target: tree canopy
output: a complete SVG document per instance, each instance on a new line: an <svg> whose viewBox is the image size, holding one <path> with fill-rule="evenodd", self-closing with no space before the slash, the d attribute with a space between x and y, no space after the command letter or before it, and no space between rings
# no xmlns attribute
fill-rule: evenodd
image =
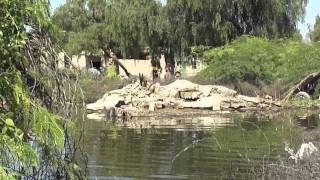
<svg viewBox="0 0 320 180"><path fill-rule="evenodd" d="M74 54L84 50L90 51L92 53L99 53L99 49L106 53L111 49L116 50L121 50L122 55L126 57L138 57L141 49L149 45L151 40L149 34L153 34L156 26L150 23L156 18L154 17L159 15L159 11L160 3L155 1L140 1L118 0L112 0L108 1L102 0L89 0L83 1L73 0L68 2L56 10L52 19L63 31L64 37L67 42L63 42L62 45L69 53Z"/></svg>
<svg viewBox="0 0 320 180"><path fill-rule="evenodd" d="M53 16L53 21L65 31L67 41L62 45L72 54L77 53L81 50L86 50L92 52L103 49L118 49L124 57L138 57L139 52L145 47L149 47L152 55L159 53L160 50L179 57L188 55L190 52L190 47L197 45L212 46L218 46L223 45L244 34L271 38L280 37L292 37L296 31L296 25L303 17L308 0L272 0L268 1L260 0L253 1L249 0L187 0L183 1L179 0L167 0L165 6L156 0L69 0L67 3L56 10Z"/></svg>

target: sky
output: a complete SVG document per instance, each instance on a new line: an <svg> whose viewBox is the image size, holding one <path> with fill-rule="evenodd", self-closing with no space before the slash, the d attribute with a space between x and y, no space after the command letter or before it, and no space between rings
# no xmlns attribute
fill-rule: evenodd
<svg viewBox="0 0 320 180"><path fill-rule="evenodd" d="M309 0L308 6L307 6L305 19L304 23L299 23L298 28L299 28L302 35L306 38L307 33L309 32L308 26L309 24L312 28L315 22L315 19L317 15L320 15L320 0Z"/></svg>
<svg viewBox="0 0 320 180"><path fill-rule="evenodd" d="M53 9L54 10L58 7L64 4L65 2L65 0L50 0L52 10Z"/></svg>
<svg viewBox="0 0 320 180"><path fill-rule="evenodd" d="M305 20L302 24L302 22L299 23L298 27L302 35L306 38L307 33L309 32L308 25L311 25L312 28L315 22L315 17L318 15L320 15L320 0L309 0L308 7L307 5ZM65 0L50 0L53 11L54 10L61 5L65 3ZM167 0L162 0L160 1L164 2Z"/></svg>

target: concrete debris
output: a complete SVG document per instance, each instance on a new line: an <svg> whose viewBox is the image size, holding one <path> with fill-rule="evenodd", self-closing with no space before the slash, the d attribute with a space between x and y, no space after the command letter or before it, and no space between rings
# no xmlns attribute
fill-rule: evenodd
<svg viewBox="0 0 320 180"><path fill-rule="evenodd" d="M162 86L158 83L153 84L148 83L146 87L142 87L139 82L132 83L121 89L112 91L106 94L99 100L95 103L87 105L88 113L93 114L94 117L102 117L96 113L105 114L112 108L121 109L121 113L115 113L128 116L143 116L144 113L158 111L156 110L167 108L179 108L208 109L219 112L226 111L244 111L247 109L256 109L277 107L281 105L278 102L268 98L251 97L240 95L235 91L226 87L211 85L199 85L186 80L176 80L176 81L166 86ZM104 115L107 117L110 115Z"/></svg>

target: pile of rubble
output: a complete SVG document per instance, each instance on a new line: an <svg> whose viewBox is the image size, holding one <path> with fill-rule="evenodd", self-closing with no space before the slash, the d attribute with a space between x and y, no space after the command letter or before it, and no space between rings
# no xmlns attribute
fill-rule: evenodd
<svg viewBox="0 0 320 180"><path fill-rule="evenodd" d="M87 105L87 108L89 116L95 119L100 119L106 116L116 117L123 116L143 116L149 112L154 112L160 109L182 109L186 108L199 109L209 109L216 112L235 111L244 111L252 109L261 109L275 107L279 107L280 103L272 100L272 98L267 98L251 97L240 95L235 91L223 86L209 85L198 85L186 80L176 80L176 81L166 86L162 86L158 83L153 84L149 83L144 87L138 82L132 83L121 89L112 91L107 93L99 100L95 103Z"/></svg>

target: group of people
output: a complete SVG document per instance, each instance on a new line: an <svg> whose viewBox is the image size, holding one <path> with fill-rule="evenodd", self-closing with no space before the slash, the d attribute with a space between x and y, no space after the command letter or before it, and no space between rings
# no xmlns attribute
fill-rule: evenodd
<svg viewBox="0 0 320 180"><path fill-rule="evenodd" d="M175 77L177 73L180 77L180 72L177 71L175 74L175 69L173 65L169 63L166 63L165 70L165 77L164 75L165 80L173 80L171 79L175 78ZM154 66L153 67L152 74L153 80L159 79L161 76L162 72L162 68L160 64L161 63L159 63Z"/></svg>

